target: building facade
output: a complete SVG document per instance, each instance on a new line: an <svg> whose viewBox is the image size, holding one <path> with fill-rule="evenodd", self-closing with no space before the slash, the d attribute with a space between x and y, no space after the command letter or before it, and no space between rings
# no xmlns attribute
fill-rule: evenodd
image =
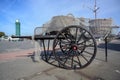
<svg viewBox="0 0 120 80"><path fill-rule="evenodd" d="M89 28L90 30L93 34L104 35L111 30L111 26L113 26L113 21L110 17L109 19L93 19L89 21Z"/></svg>
<svg viewBox="0 0 120 80"><path fill-rule="evenodd" d="M103 36L107 33L110 32L113 26L113 22L112 18L102 19L93 19L81 17L77 18L72 15L73 14L69 14L67 15L63 16L65 15L55 16L51 19L51 20L43 25L44 28L42 29L46 29L42 32L58 31L67 26L72 25L79 25L85 28L90 31L93 35L98 35L96 36L100 35Z"/></svg>

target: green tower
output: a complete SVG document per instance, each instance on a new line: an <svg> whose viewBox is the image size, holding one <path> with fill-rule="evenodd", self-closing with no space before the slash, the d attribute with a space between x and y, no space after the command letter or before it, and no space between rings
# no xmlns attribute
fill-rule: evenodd
<svg viewBox="0 0 120 80"><path fill-rule="evenodd" d="M15 24L16 28L16 36L20 36L20 24L19 20L16 20Z"/></svg>

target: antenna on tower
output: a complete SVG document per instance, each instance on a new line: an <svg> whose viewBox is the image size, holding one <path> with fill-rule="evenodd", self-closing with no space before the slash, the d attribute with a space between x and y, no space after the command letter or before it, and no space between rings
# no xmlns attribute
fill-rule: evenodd
<svg viewBox="0 0 120 80"><path fill-rule="evenodd" d="M94 26L93 30L94 28L94 33L97 33L98 32L97 28L98 30L97 25L97 20L96 22L97 16L97 12L100 8L101 7L97 7L97 0L94 0L94 7L92 8L87 6L88 9L89 7L90 11L91 9L94 14Z"/></svg>
<svg viewBox="0 0 120 80"><path fill-rule="evenodd" d="M97 17L97 12L100 8L101 7L97 7L97 2L98 1L94 0L95 2L94 1L95 5L94 3L94 8L88 7L88 6L86 7L93 11L95 20Z"/></svg>
<svg viewBox="0 0 120 80"><path fill-rule="evenodd" d="M95 1L94 7L93 11L95 16L95 20L97 17L97 11L98 11L100 7L97 7L97 3L96 0Z"/></svg>
<svg viewBox="0 0 120 80"><path fill-rule="evenodd" d="M96 18L97 20L97 12L99 8L98 6L97 8L97 1L95 0L94 9L93 10L95 18L95 27L94 25L95 33L99 32L98 31L97 24Z"/></svg>

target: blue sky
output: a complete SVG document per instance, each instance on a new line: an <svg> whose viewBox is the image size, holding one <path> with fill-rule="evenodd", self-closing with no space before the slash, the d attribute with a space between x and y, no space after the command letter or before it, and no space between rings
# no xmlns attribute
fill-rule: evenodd
<svg viewBox="0 0 120 80"><path fill-rule="evenodd" d="M34 31L34 28L39 26L39 27L41 26L48 21L54 16L61 15L67 15L68 13L72 13L75 17L79 17L94 18L93 12L87 7L89 7L93 8L94 4L94 0L0 0L0 31L2 31L6 33L8 35L14 35L15 33L15 20L18 19L20 20L21 24L21 34L24 35L33 35ZM100 8L98 12L97 18L112 18L114 20L114 24L115 24L120 26L120 0L97 0L97 4Z"/></svg>

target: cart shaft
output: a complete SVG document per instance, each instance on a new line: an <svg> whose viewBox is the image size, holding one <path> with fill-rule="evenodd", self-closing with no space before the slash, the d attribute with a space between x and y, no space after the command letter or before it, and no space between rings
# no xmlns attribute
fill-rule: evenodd
<svg viewBox="0 0 120 80"><path fill-rule="evenodd" d="M32 37L33 36L12 36L12 38L21 38L30 39L31 41Z"/></svg>
<svg viewBox="0 0 120 80"><path fill-rule="evenodd" d="M56 36L54 35L47 35L41 36L43 35L39 36L41 35L35 35L33 39L36 40L51 40L55 39ZM32 40L32 36L12 36L12 38L23 38ZM58 37L58 39L66 39L63 37Z"/></svg>

